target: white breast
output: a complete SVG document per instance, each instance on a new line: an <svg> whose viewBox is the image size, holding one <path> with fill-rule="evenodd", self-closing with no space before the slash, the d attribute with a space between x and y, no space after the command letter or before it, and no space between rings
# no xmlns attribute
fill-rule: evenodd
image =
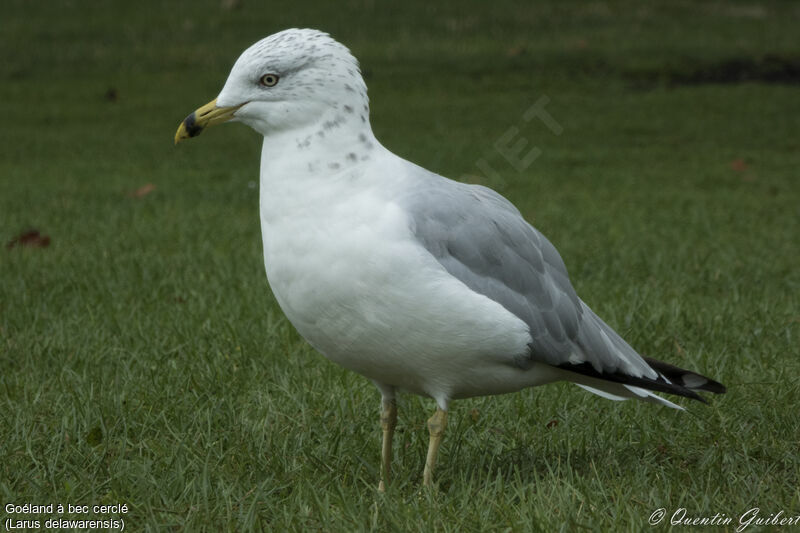
<svg viewBox="0 0 800 533"><path fill-rule="evenodd" d="M412 237L406 214L390 199L402 175L385 176L386 164L378 166L367 161L335 174L283 177L263 174L276 171L276 165L262 163L261 217L265 265L270 285L283 311L302 336L329 359L376 381L436 397L459 397L515 390L532 384L530 375L523 379L508 364L514 357L525 353L530 339L527 325L499 304L472 291L450 275Z"/></svg>

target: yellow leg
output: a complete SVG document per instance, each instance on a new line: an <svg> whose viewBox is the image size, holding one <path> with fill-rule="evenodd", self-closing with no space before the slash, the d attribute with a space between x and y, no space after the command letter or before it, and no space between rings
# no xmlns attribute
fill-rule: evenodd
<svg viewBox="0 0 800 533"><path fill-rule="evenodd" d="M423 477L423 485L428 487L432 485L432 472L436 462L438 451L447 423L447 412L438 407L427 423L430 437Z"/></svg>
<svg viewBox="0 0 800 533"><path fill-rule="evenodd" d="M381 456L382 460L381 465L381 478L378 489L379 491L383 492L390 481L390 475L392 455L392 447L393 435L397 420L397 409L395 399L382 401L382 409L380 418L383 436Z"/></svg>

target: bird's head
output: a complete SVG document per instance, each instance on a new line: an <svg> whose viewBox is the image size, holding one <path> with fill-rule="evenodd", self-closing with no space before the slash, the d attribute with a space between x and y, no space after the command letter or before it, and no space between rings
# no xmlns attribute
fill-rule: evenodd
<svg viewBox="0 0 800 533"><path fill-rule="evenodd" d="M176 132L175 143L200 134L206 127L232 120L243 122L265 136L277 131L309 126L321 121L329 110L343 121L350 119L364 123L368 121L368 102L365 83L362 78L357 61L345 46L332 39L328 34L312 29L290 29L269 36L256 43L242 53L235 63L222 90L216 98L187 116Z"/></svg>

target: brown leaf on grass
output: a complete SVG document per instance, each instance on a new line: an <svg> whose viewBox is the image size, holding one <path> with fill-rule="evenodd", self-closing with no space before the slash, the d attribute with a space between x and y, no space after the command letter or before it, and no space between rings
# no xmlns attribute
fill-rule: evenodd
<svg viewBox="0 0 800 533"><path fill-rule="evenodd" d="M546 425L546 429L551 429L558 426L559 422L559 421L555 419L551 419Z"/></svg>
<svg viewBox="0 0 800 533"><path fill-rule="evenodd" d="M128 196L132 198L142 198L150 193L156 189L155 185L151 183L147 183L136 190L128 193Z"/></svg>
<svg viewBox="0 0 800 533"><path fill-rule="evenodd" d="M32 229L22 233L7 243L6 248L10 249L16 246L22 246L43 248L49 246L51 242L50 236L46 235L41 235L39 231L35 229Z"/></svg>
<svg viewBox="0 0 800 533"><path fill-rule="evenodd" d="M685 357L685 351L681 345L679 343L677 339L673 338L673 342L674 344L675 350L679 358L681 358Z"/></svg>
<svg viewBox="0 0 800 533"><path fill-rule="evenodd" d="M474 408L470 411L471 420L472 418L473 423L477 423L478 422L480 413L478 409Z"/></svg>
<svg viewBox="0 0 800 533"><path fill-rule="evenodd" d="M515 45L509 48L506 53L508 57L517 57L525 54L526 50L524 45L518 44L520 45Z"/></svg>
<svg viewBox="0 0 800 533"><path fill-rule="evenodd" d="M748 169L747 163L741 158L737 158L730 162L730 167L733 171L738 172L742 172Z"/></svg>

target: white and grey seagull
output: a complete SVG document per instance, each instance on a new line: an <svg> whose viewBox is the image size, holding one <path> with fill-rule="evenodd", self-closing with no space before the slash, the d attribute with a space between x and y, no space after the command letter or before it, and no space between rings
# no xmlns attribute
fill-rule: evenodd
<svg viewBox="0 0 800 533"><path fill-rule="evenodd" d="M325 357L372 380L382 395L380 420L383 434L380 489L389 483L393 432L397 421L396 390L432 397L437 407L428 424L430 439L422 482L429 486L452 399L499 394L559 381L569 381L610 400L639 399L681 409L651 390L702 400L695 390L723 393L726 387L711 379L657 360L642 357L578 297L569 280L566 267L554 246L526 221L510 202L489 188L452 181L398 157L378 142L370 126L367 90L354 55L323 31L290 28L256 42L238 58L217 98L189 115L180 125L174 142L199 135L206 127L228 121L241 121L264 136L260 170L260 211L264 259L268 281L281 308L300 334Z"/></svg>

